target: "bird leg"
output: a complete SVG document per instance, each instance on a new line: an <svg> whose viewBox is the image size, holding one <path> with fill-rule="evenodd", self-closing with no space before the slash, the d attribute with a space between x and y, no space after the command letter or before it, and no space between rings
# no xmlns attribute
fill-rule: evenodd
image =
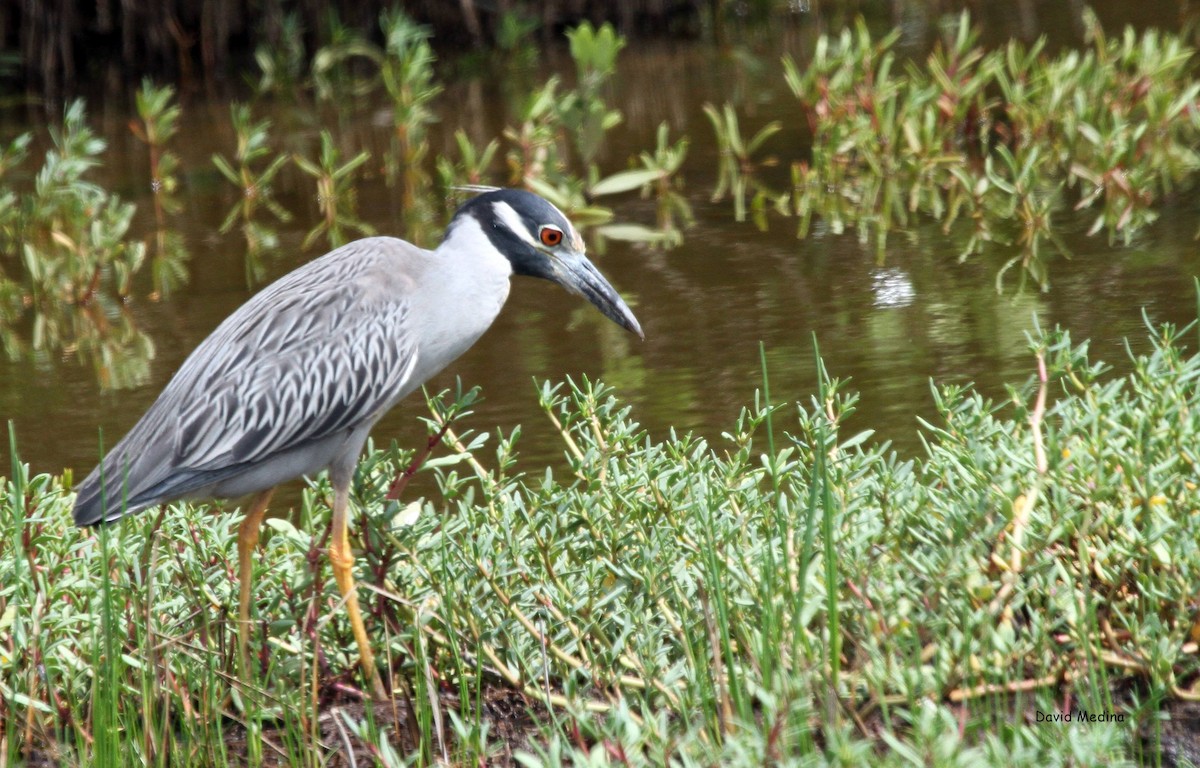
<svg viewBox="0 0 1200 768"><path fill-rule="evenodd" d="M248 641L250 630L250 598L252 579L252 556L259 540L261 526L274 488L261 492L253 498L246 514L239 526L238 537L239 579L240 592L239 597L239 629L238 636L239 658L242 675L249 676L250 672L248 652Z"/></svg>
<svg viewBox="0 0 1200 768"><path fill-rule="evenodd" d="M331 542L329 550L329 557L337 584L345 601L351 625L360 653L361 663L366 676L370 682L376 699L386 699L387 695L377 670L357 599L353 571L355 560L347 538L348 532L347 512L349 496L349 482L341 483L335 481Z"/></svg>

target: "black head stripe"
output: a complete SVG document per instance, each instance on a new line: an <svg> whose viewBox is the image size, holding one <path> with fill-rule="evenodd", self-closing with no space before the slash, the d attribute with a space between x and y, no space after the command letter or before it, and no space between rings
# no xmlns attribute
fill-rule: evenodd
<svg viewBox="0 0 1200 768"><path fill-rule="evenodd" d="M515 189L502 189L481 194L469 200L460 207L447 231L453 228L455 221L466 215L475 218L493 245L510 260L515 274L546 278L548 265L546 256L532 244L538 242L540 226L550 224L562 230L565 238L570 238L571 224L554 206L539 196L528 191ZM500 216L496 205L506 204L516 215L519 222ZM512 226L524 225L524 235L513 231Z"/></svg>

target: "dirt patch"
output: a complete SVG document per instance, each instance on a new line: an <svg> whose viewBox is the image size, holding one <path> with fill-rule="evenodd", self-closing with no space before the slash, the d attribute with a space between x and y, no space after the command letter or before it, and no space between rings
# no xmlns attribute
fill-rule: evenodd
<svg viewBox="0 0 1200 768"><path fill-rule="evenodd" d="M380 733L385 733L392 748L400 755L410 754L418 748L419 732L408 701L403 697L377 702L345 696L323 704L319 721L319 741L328 752L323 765L335 768L376 764L374 747L359 738L346 726L347 722L366 722L371 715ZM486 724L490 750L487 766L515 766L514 753L530 748L548 714L542 704L508 688L489 686L482 694L483 719ZM281 729L269 723L263 723L262 766L289 768L292 764L280 743ZM247 765L249 749L246 729L239 724L229 728L226 742L232 765ZM439 696L442 713L459 710L458 696L446 693ZM450 724L445 722L446 750L452 755L456 748ZM441 748L435 745L435 756Z"/></svg>
<svg viewBox="0 0 1200 768"><path fill-rule="evenodd" d="M1200 766L1200 702L1174 701L1165 702L1161 711L1167 715L1160 723L1157 738L1153 728L1149 726L1143 726L1139 733L1148 754L1154 754L1155 748L1160 749L1164 768L1182 768L1186 766Z"/></svg>

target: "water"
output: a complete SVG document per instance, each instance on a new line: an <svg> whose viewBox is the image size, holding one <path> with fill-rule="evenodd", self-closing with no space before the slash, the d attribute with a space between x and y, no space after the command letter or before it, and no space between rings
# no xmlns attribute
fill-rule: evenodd
<svg viewBox="0 0 1200 768"><path fill-rule="evenodd" d="M808 402L816 388L812 346L814 334L832 376L851 379L862 400L848 430L869 429L907 456L919 453L918 417L936 421L929 383L973 383L989 397L1004 398L1004 382L1020 384L1035 370L1024 336L1034 323L1068 328L1076 340L1091 339L1093 354L1123 367L1126 336L1137 350L1145 347L1144 321L1185 323L1196 316L1192 279L1200 270L1195 244L1196 199L1171 200L1159 221L1127 248L1083 236L1087 221L1063 220L1073 259L1052 261L1050 289L1017 291L1015 278L998 294L993 280L1006 254L958 263L956 248L933 222L892 234L881 261L873 245L817 228L806 240L795 239L795 221L770 215L767 230L734 221L731 202L710 202L718 158L702 103L734 101L747 135L774 118L785 127L767 146L786 163L806 153L806 120L784 85L777 58L783 49L802 57L826 19L723 53L698 44L640 42L625 51L610 102L625 114L600 160L606 171L620 170L628 156L653 147L655 127L664 120L691 140L683 187L697 219L681 247L669 251L588 236L598 267L625 293L646 331L645 343L622 331L586 304L548 283L517 279L504 312L484 339L429 386L481 385L485 399L465 426L486 432L522 425L526 471L561 462L563 447L537 406L536 382L586 376L606 380L656 438L671 429L696 432L717 443L760 384L759 343L765 345L774 399ZM108 445L134 424L193 347L263 283L247 288L245 246L238 234L220 235L217 229L236 196L210 163L213 152L231 155L233 143L226 100L185 99L182 131L171 147L182 158L182 212L168 218L191 254L187 287L155 301L145 275L124 313L154 344L146 380L136 388L103 389L94 368L69 351L0 360L0 419L13 421L22 457L37 471L88 473L97 460L100 429ZM255 105L256 117L271 116L275 149L312 155L320 126L333 127L346 154L366 147L374 155L357 190L360 216L381 232L435 244L439 227L406 228L401 193L386 184L380 169L388 132L382 103L341 115L264 102ZM432 153L451 152L453 129L464 128L480 146L501 133L513 101L552 71L572 71L559 51L522 75L461 67L437 101L443 122L434 131ZM154 226L145 147L130 135L124 99L90 98L89 121L110 143L97 181L139 205L136 233L149 238ZM277 183L278 199L294 216L278 228L281 249L264 263L265 277L275 277L327 250L323 243L302 249L303 235L319 216L311 180L290 166ZM375 439L423 443L423 403L412 398L378 424ZM654 225L654 204L629 194L612 204L619 221ZM901 16L910 50L927 44L928 18ZM0 116L0 140L31 127L45 135L29 114ZM38 327L28 316L15 329L27 343ZM1024 34L1018 19L988 34ZM1110 26L1127 20L1117 6L1102 16ZM1058 19L1034 20L1057 31Z"/></svg>

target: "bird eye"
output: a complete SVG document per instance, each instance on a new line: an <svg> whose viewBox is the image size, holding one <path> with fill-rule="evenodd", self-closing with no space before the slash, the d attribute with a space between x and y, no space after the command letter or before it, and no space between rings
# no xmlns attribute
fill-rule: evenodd
<svg viewBox="0 0 1200 768"><path fill-rule="evenodd" d="M542 227L539 232L540 240L545 246L552 247L557 247L562 241L563 237L563 233L559 228L547 225Z"/></svg>

